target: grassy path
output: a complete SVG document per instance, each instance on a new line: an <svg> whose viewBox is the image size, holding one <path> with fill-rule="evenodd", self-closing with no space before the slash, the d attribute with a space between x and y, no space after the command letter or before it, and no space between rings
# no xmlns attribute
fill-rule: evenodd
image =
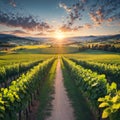
<svg viewBox="0 0 120 120"><path fill-rule="evenodd" d="M51 107L51 103L53 98L52 95L54 92L54 78L56 73L57 59L53 64L49 72L48 71L48 75L44 82L43 86L41 88L40 94L38 98L38 99L40 103L38 110L37 116L37 120L44 120L46 117L50 115Z"/></svg>

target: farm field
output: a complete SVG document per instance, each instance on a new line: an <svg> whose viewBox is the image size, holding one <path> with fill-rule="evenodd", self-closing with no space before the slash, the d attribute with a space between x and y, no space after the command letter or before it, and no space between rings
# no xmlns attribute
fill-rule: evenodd
<svg viewBox="0 0 120 120"><path fill-rule="evenodd" d="M120 120L120 0L0 0L0 120Z"/></svg>
<svg viewBox="0 0 120 120"><path fill-rule="evenodd" d="M22 53L24 54L17 54L13 53L11 54L4 54L0 55L0 66L4 66L7 65L20 63L25 62L30 62L40 60L46 59L52 56L54 55L48 55L44 54L42 55L38 54L34 54L30 53L32 54L28 54Z"/></svg>
<svg viewBox="0 0 120 120"><path fill-rule="evenodd" d="M61 47L57 46L59 47L56 46L54 47L49 47L43 48L45 47L41 48L37 48L37 47L29 49L27 48L28 49L23 49L22 50L20 49L14 51L18 53L23 53L30 54L28 53L39 54L61 54L70 53L74 53L78 52L78 48L74 47Z"/></svg>
<svg viewBox="0 0 120 120"><path fill-rule="evenodd" d="M67 67L68 74L70 75L71 79L72 80L73 80L83 96L85 97L89 106L95 115L96 112L96 117L98 116L97 120L98 119L101 119L101 115L100 108L103 108L102 117L103 118L107 118L109 115L109 119L117 119L119 120L119 90L120 86L119 85L120 67L118 66L114 66L110 67L110 66L102 63L101 65L99 64L95 65L97 64L95 62L91 64L83 61L76 60L75 58L70 60L66 58L63 57L63 62L66 69ZM112 72L116 72L113 76ZM68 93L70 91L69 89ZM101 104L99 103L100 101L101 103ZM112 112L115 111L117 112ZM116 79L115 77L116 75ZM71 94L70 92L69 94ZM106 66L103 66L104 65ZM77 110L76 111L77 113Z"/></svg>
<svg viewBox="0 0 120 120"><path fill-rule="evenodd" d="M70 58L75 58L79 60L79 59L85 61L94 62L95 61L96 62L109 64L113 64L120 65L120 54L118 53L107 52L98 50L86 50L86 51L78 53L78 52L74 54L68 54L63 56Z"/></svg>
<svg viewBox="0 0 120 120"><path fill-rule="evenodd" d="M93 120L93 119L97 120L101 118L108 118L111 120L119 120L119 105L120 95L119 91L120 85L119 83L120 79L120 57L119 53L106 52L98 50L87 50L82 52L70 53L70 51L66 51L71 48L69 46L64 54L57 54L50 54L54 51L49 51L50 53L46 52L45 54L37 54L39 53L33 54L28 48L29 54L16 52L17 53L9 53L0 55L0 85L1 89L0 96L1 103L0 108L0 119L3 120L15 119L24 120L30 119L31 120L35 119L46 120L52 113L52 118L56 119L52 110L45 112L47 108L48 109L54 108L59 103L52 103L53 99L51 96L62 94L62 93L57 92L53 93L58 89L57 85L54 89L54 79L57 73L56 68L63 71L63 78L58 79L64 79L63 83L66 89L68 96L68 101L71 101L72 107L70 104L69 109L73 109L69 114L73 115L72 111L74 110L74 117L71 117L71 120L87 120L86 116L89 116L89 120ZM57 62L60 61L61 67L57 68ZM65 110L61 108L57 107L55 110L60 109L65 112ZM63 98L59 98L55 97L55 99L62 100ZM63 88L58 88L62 91ZM64 93L63 96L67 96ZM109 105L109 100L111 102ZM84 110L82 114L82 109Z"/></svg>

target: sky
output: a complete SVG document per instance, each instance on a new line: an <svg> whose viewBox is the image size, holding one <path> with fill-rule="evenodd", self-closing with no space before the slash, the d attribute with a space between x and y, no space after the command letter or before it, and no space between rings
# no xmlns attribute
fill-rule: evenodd
<svg viewBox="0 0 120 120"><path fill-rule="evenodd" d="M50 37L61 36L59 35L66 37L81 36L98 35L108 35L119 34L120 32L120 0L0 0L0 33L3 34L11 34L24 37Z"/></svg>

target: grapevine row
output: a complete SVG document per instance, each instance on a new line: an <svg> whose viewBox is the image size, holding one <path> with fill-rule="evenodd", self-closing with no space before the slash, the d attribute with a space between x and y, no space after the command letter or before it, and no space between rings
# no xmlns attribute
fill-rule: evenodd
<svg viewBox="0 0 120 120"><path fill-rule="evenodd" d="M18 76L22 73L28 70L39 63L40 62L42 62L42 60L40 61L29 62L25 63L27 62L23 63L15 64L6 66L4 67L0 67L0 83L4 83L5 85L4 84L5 88L7 86L6 83L7 85L7 80L8 80L12 77L18 75Z"/></svg>
<svg viewBox="0 0 120 120"><path fill-rule="evenodd" d="M103 109L102 118L105 118L109 116L109 117L114 114L115 115L120 109L120 98L119 91L117 91L117 85L114 83L113 82L110 86L107 82L105 75L100 75L95 72L92 71L88 69L84 69L82 66L78 65L74 62L66 58L63 58L63 62L66 68L67 68L70 73L71 77L75 82L79 89L83 94L84 98L85 97L92 107L92 110L97 110L98 112L99 118L98 116L99 120L101 116L101 112L99 108L104 107L103 108L105 107L105 109L104 109ZM109 103L111 103L107 106L108 108L109 107L112 109L111 110L104 113L104 111L106 108L107 107L103 106L104 102ZM112 108L110 107L115 104L115 101L118 107L116 108ZM115 119L110 119L113 120L117 120L116 118L119 116L115 116ZM114 100L112 99L117 96L116 101ZM105 96L109 96L109 99L106 100L107 97ZM98 103L101 102L103 103ZM119 103L119 107L118 105Z"/></svg>
<svg viewBox="0 0 120 120"><path fill-rule="evenodd" d="M16 80L14 81L12 81L11 85L7 88L1 88L0 93L0 120L16 120L17 118L18 113L19 115L19 120L21 116L21 111L26 109L27 112L27 107L28 109L30 105L33 100L33 96L38 92L41 85L40 82L42 80L46 77L47 73L50 68L52 64L55 59L56 58L52 58L47 60L42 63L40 63L32 69L29 71L24 75L24 74Z"/></svg>
<svg viewBox="0 0 120 120"><path fill-rule="evenodd" d="M109 78L112 83L113 81L117 83L119 86L120 82L120 66L119 65L117 66L118 65L113 65L102 63L91 62L83 61L75 59L71 59L71 60L84 67L92 70L97 72L101 74L105 74L108 78L109 76L108 80Z"/></svg>

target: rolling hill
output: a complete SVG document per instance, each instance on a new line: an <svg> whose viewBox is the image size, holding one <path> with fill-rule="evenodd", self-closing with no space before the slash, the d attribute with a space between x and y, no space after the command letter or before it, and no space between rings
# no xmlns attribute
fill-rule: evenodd
<svg viewBox="0 0 120 120"><path fill-rule="evenodd" d="M59 41L54 38L55 39L51 38L47 38L49 37L43 38L27 37L19 37L14 35L6 34L0 34L0 46L5 45L5 46L8 45L8 46L11 45L9 46L13 45L11 46L27 45L33 45L44 44L42 43L47 44L59 44ZM75 37L65 38L63 41L64 44L69 44L83 42L107 42L111 41L109 42L113 41L111 42L118 41L119 43L120 39L120 34L116 34L118 35L114 35L100 36L83 36Z"/></svg>

